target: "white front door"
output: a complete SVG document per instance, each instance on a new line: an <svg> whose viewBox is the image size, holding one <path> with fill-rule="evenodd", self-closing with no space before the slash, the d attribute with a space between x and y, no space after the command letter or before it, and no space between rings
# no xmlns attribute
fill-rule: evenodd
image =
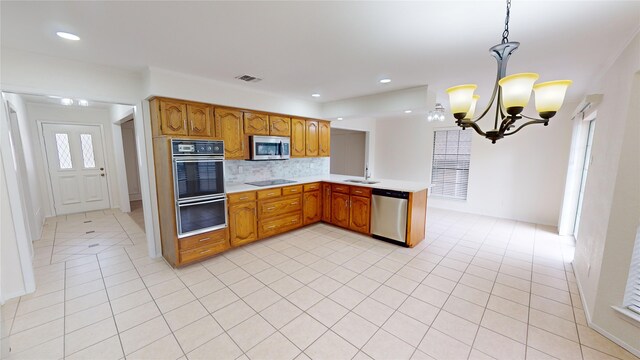
<svg viewBox="0 0 640 360"><path fill-rule="evenodd" d="M43 126L43 133L47 160L52 189L55 210L57 215L105 209L110 207L107 181L105 171L105 160L103 150L103 141L101 127L95 125L45 124Z"/></svg>

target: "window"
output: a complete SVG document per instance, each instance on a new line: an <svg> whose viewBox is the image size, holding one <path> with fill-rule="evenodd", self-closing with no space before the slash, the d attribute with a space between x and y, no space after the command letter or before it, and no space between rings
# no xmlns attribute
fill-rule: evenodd
<svg viewBox="0 0 640 360"><path fill-rule="evenodd" d="M472 131L456 129L457 130L438 130L434 131L434 145L432 165L432 174L431 181L433 186L431 189L431 195L457 199L466 200L467 196Z"/></svg>
<svg viewBox="0 0 640 360"><path fill-rule="evenodd" d="M64 133L56 133L55 136L58 155L59 165L60 169L71 169L73 168L70 149L69 143L68 134Z"/></svg>
<svg viewBox="0 0 640 360"><path fill-rule="evenodd" d="M86 168L95 168L95 162L93 146L92 138L92 134L82 134L80 135L82 151L84 166Z"/></svg>
<svg viewBox="0 0 640 360"><path fill-rule="evenodd" d="M637 230L634 248L632 256L630 270L625 297L625 306L630 310L640 315L640 226Z"/></svg>

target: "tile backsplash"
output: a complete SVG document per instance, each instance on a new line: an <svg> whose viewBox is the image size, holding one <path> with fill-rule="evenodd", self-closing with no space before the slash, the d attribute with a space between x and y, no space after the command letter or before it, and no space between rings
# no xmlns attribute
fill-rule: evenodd
<svg viewBox="0 0 640 360"><path fill-rule="evenodd" d="M230 183L241 183L249 181L257 181L275 179L282 179L321 175L326 175L330 173L330 158L326 157L321 157L317 158L294 158L287 160L261 161L225 160L225 182Z"/></svg>

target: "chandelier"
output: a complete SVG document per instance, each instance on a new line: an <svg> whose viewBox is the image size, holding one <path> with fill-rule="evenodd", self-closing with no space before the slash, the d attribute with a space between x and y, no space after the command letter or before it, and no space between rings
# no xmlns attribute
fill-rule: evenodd
<svg viewBox="0 0 640 360"><path fill-rule="evenodd" d="M536 124L548 125L549 119L555 115L562 105L567 89L572 82L571 80L560 80L534 84L539 77L537 73L521 73L506 76L506 68L509 57L519 46L520 42L508 42L511 0L507 0L505 25L501 43L490 48L490 54L496 58L498 67L496 81L490 101L485 110L478 116L474 118L479 95L473 95L477 85L473 84L468 84L451 87L446 90L449 96L451 111L456 120L456 124L464 130L469 127L473 128L477 133L489 139L493 143L502 138L516 133L526 126ZM478 126L478 121L484 118L491 108L495 101L496 109L493 129L484 131ZM528 103L533 89L535 93L535 106L540 118L534 118L520 114ZM522 118L528 119L525 123L517 124L515 123Z"/></svg>
<svg viewBox="0 0 640 360"><path fill-rule="evenodd" d="M443 122L445 119L445 108L440 103L436 103L435 108L435 110L432 110L428 112L427 116L427 120L428 122L437 121Z"/></svg>

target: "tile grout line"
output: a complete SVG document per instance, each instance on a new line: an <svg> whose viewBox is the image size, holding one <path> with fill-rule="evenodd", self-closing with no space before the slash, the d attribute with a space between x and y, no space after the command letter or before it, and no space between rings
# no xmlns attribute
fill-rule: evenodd
<svg viewBox="0 0 640 360"><path fill-rule="evenodd" d="M126 356L120 335L120 332L115 318L115 314L112 306L111 299L107 290L107 286L102 271L102 266L101 266L99 257L96 253L95 258L96 256L96 261L98 264L98 268L100 269L101 277L104 288L105 293L107 298L107 302L109 303L109 308L111 312L112 317L111 318L115 326L121 350L124 357L126 358ZM100 342L107 340L105 339Z"/></svg>

